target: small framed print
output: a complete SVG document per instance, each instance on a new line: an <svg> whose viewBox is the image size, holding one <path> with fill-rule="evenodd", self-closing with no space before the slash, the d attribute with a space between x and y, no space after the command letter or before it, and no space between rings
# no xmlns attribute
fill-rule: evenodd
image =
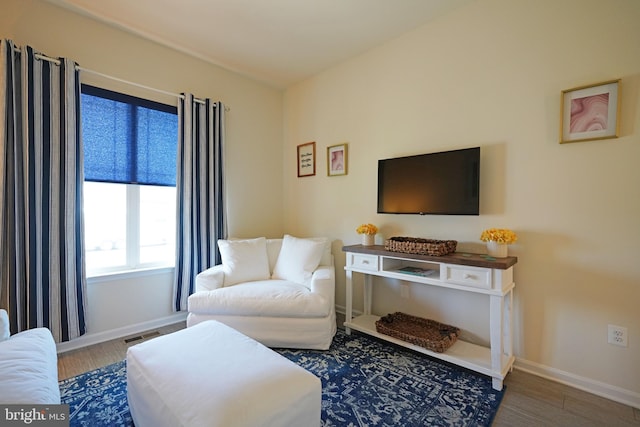
<svg viewBox="0 0 640 427"><path fill-rule="evenodd" d="M328 176L347 175L348 156L347 143L342 144L335 145L327 147L327 164Z"/></svg>
<svg viewBox="0 0 640 427"><path fill-rule="evenodd" d="M308 142L310 143L301 144L297 146L297 176L300 177L313 176L316 174L315 161L316 153L315 146L315 142Z"/></svg>
<svg viewBox="0 0 640 427"><path fill-rule="evenodd" d="M564 143L612 138L617 138L619 130L620 94L619 95L620 79L584 86L562 91L561 102L561 114L560 143Z"/></svg>

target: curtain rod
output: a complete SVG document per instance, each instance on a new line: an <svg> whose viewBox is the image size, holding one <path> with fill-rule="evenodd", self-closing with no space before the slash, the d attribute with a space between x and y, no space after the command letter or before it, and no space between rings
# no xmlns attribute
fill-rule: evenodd
<svg viewBox="0 0 640 427"><path fill-rule="evenodd" d="M92 70L76 65L77 70L120 82L147 90L153 91L167 95L176 97L182 99L186 98L183 94L179 94L154 88L144 85L129 81ZM38 59L44 60L60 66L61 61L57 59L42 54L36 53L35 56ZM194 97L194 102L201 104L205 104L205 101ZM16 52L22 53L21 48L13 47ZM229 107L225 106L225 111L229 111Z"/></svg>
<svg viewBox="0 0 640 427"><path fill-rule="evenodd" d="M89 69L80 66L76 66L76 69L83 72L92 74L109 79L133 86L141 88L146 90L153 91L167 95L176 97L182 99L186 98L184 95L150 87L145 85L129 81L102 73ZM194 102L201 104L205 104L205 101L194 97Z"/></svg>

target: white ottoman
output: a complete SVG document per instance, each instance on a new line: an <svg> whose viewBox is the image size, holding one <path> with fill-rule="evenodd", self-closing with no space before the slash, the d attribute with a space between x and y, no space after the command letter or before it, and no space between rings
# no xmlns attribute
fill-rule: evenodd
<svg viewBox="0 0 640 427"><path fill-rule="evenodd" d="M319 426L321 419L321 381L312 374L282 356L250 338L221 323L211 320L180 331L133 346L127 351L127 390L129 407L136 427L154 426L206 426L210 427L255 426Z"/></svg>

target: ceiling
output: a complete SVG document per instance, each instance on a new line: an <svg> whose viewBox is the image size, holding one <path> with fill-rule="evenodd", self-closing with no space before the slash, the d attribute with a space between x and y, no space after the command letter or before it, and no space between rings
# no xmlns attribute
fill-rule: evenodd
<svg viewBox="0 0 640 427"><path fill-rule="evenodd" d="M47 0L52 3L99 20L233 71L279 88L283 88L309 77L347 59L365 52L473 0L100 0Z"/></svg>

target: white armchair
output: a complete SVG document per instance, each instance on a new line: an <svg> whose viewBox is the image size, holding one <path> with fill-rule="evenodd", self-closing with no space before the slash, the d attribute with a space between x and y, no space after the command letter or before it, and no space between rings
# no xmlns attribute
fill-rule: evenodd
<svg viewBox="0 0 640 427"><path fill-rule="evenodd" d="M335 270L329 242L325 238L303 239L285 235L283 239L270 239L222 240L218 242L222 257L223 263L202 272L196 277L196 292L189 297L187 327L192 326L206 320L217 320L270 347L328 349L336 332L335 301Z"/></svg>

